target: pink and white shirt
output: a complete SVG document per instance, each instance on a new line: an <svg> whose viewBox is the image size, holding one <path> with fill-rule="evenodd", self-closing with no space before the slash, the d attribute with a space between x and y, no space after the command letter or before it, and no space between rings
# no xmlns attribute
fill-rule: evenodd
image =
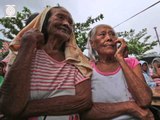
<svg viewBox="0 0 160 120"><path fill-rule="evenodd" d="M36 99L42 99L49 98L66 95L75 95L75 86L81 82L82 82L85 80L87 80L88 79L84 77L75 66L68 63L65 60L61 62L59 62L50 57L44 50L37 50L35 55L32 60L31 71L31 84L30 89L31 93L30 94L30 98L31 100ZM79 118L79 116L75 115L70 115L66 116L46 116L48 117L44 120L78 120ZM40 117L35 118L31 118L28 120L39 120L44 119L44 115Z"/></svg>
<svg viewBox="0 0 160 120"><path fill-rule="evenodd" d="M91 79L92 81L92 98L93 102L110 103L115 103L128 101L132 101L134 100L130 92L129 92L127 83L123 72L121 67L119 67L113 72L103 72L99 70L96 66L94 62L91 62L91 63L93 70L93 74ZM135 66L139 64L138 60L134 58L126 58L125 60L131 69L135 68ZM132 116L125 114L127 115L122 115L118 117L111 119L114 120L138 120Z"/></svg>

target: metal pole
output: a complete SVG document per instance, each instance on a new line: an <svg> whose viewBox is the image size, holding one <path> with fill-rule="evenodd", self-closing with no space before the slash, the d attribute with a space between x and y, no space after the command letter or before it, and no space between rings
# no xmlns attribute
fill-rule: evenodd
<svg viewBox="0 0 160 120"><path fill-rule="evenodd" d="M157 27L154 27L157 38L157 40L159 44L160 47L160 41L157 30Z"/></svg>

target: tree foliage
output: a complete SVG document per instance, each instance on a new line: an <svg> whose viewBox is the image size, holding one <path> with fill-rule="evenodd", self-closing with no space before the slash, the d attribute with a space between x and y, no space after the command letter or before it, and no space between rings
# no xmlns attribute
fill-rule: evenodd
<svg viewBox="0 0 160 120"><path fill-rule="evenodd" d="M149 35L147 35L147 29L145 29L147 28L143 29L137 33L134 32L136 31L132 29L129 31L119 32L118 35L120 37L122 37L126 39L127 41L128 46L129 50L129 54L136 56L137 58L141 58L142 55L147 51L153 49L153 47L157 45L157 41L155 40L150 40L151 36Z"/></svg>
<svg viewBox="0 0 160 120"><path fill-rule="evenodd" d="M0 18L0 23L3 27L4 28L0 29L0 31L5 37L6 38L10 39L11 41L18 33L25 25L25 20L31 15L31 11L26 7L23 7L23 10L21 12L17 12L17 13L15 17L6 17ZM1 53L0 56L2 56L4 58L8 53L8 51L5 51ZM3 43L4 42L0 41L0 48L2 51L3 47Z"/></svg>
<svg viewBox="0 0 160 120"><path fill-rule="evenodd" d="M0 32L7 38L11 40L16 36L14 35L17 35L20 30L25 26L24 21L25 23L25 19L26 19L31 15L31 11L26 7L23 7L23 10L21 12L17 12L16 17L6 17L0 18L0 23L4 28L5 29L0 29Z"/></svg>

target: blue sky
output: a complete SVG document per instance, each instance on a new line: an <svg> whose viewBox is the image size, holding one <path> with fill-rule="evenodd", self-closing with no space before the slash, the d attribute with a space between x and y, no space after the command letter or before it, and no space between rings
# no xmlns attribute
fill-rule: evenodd
<svg viewBox="0 0 160 120"><path fill-rule="evenodd" d="M101 13L104 15L104 19L99 22L93 25L95 25L101 23L110 24L108 25L115 26L120 23L139 12L153 4L159 1L160 0L0 0L0 17L4 17L5 5L16 5L16 9L19 11L22 10L23 6L25 6L29 8L32 12L39 12L43 10L46 5L54 6L55 5L59 3L61 5L68 9L71 13L73 17L75 22L84 22L88 17L92 16L93 18L96 17ZM148 28L148 35L152 36L151 40L155 40L157 38L155 32L154 27L157 27L157 31L159 36L160 36L160 14L159 16L160 8L160 3L133 18L126 22L115 28L115 31L120 32L127 30L134 29L138 32L144 28ZM159 53L160 53L160 47L158 44L154 49L149 52L153 52L155 51ZM0 28L2 27L1 25Z"/></svg>

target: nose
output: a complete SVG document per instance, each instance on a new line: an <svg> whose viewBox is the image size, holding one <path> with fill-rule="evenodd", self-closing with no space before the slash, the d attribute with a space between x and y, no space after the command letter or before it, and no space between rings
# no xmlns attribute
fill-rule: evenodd
<svg viewBox="0 0 160 120"><path fill-rule="evenodd" d="M63 23L63 27L64 25L68 30L68 32L72 32L73 29L72 26L68 21L69 20L63 20L62 25Z"/></svg>
<svg viewBox="0 0 160 120"><path fill-rule="evenodd" d="M69 34L71 34L72 30L72 28L70 24L66 21L63 21L62 24L62 26L64 26Z"/></svg>
<svg viewBox="0 0 160 120"><path fill-rule="evenodd" d="M63 21L63 25L68 26L69 28L70 24L71 23L67 22L69 21L64 19Z"/></svg>
<svg viewBox="0 0 160 120"><path fill-rule="evenodd" d="M110 41L114 42L117 38L114 34L108 32L105 37L106 40L112 42Z"/></svg>
<svg viewBox="0 0 160 120"><path fill-rule="evenodd" d="M109 42L113 41L113 37L111 37L108 33L106 36L106 41L111 41Z"/></svg>

